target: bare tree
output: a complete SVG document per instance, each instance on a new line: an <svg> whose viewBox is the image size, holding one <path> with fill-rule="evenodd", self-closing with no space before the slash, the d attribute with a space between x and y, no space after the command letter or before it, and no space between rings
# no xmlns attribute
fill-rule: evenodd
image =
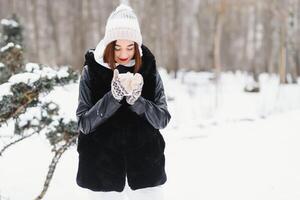
<svg viewBox="0 0 300 200"><path fill-rule="evenodd" d="M32 17L33 21L34 29L34 41L33 41L35 45L34 44L35 50L35 54L36 58L33 60L40 60L40 48L39 50L40 44L39 27L37 12L38 10L37 5L38 7L37 2L37 0L31 0Z"/></svg>
<svg viewBox="0 0 300 200"><path fill-rule="evenodd" d="M64 56L61 54L60 45L58 29L58 23L57 25L58 20L56 20L53 11L53 5L56 3L50 0L46 0L47 15L49 22L50 27L51 25L51 32L53 43L54 41L55 57L56 63L61 64L61 56Z"/></svg>
<svg viewBox="0 0 300 200"><path fill-rule="evenodd" d="M21 22L24 23L26 53L27 60L50 64L69 64L79 69L83 65L84 54L88 48L94 48L99 41L104 35L105 23L111 11L120 3L130 4L138 16L143 36L143 41L155 54L158 65L166 67L170 71L177 71L182 68L199 70L235 70L240 69L252 72L256 80L260 72L280 73L282 78L290 74L294 83L300 73L300 36L299 32L300 22L300 0L289 0L285 1L273 0L192 0L187 2L180 0L147 1L131 0L115 0L111 1L99 0L65 0L61 1L39 0L28 0L20 1L0 0L0 18L9 17L14 12L20 15Z"/></svg>

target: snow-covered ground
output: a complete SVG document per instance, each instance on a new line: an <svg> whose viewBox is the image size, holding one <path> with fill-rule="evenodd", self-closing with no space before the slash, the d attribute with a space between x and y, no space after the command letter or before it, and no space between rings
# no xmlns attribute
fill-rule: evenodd
<svg viewBox="0 0 300 200"><path fill-rule="evenodd" d="M250 79L242 73L228 73L223 75L218 90L218 96L216 96L216 87L210 82L211 74L207 73L180 73L178 79L170 79L163 70L161 73L169 100L169 109L173 118L168 127L161 131L166 141L166 166L168 181L164 186L166 200L180 200L184 199L195 200L203 199L210 200L228 199L233 200L247 199L252 200L300 200L300 137L299 133L300 127L300 84L278 86L278 78L270 76L262 75L260 79L261 93L243 93L243 87ZM0 195L10 200L26 200L34 199L41 191L52 155L51 148L48 142L43 136L37 135L23 141L7 150L0 159ZM53 200L68 199L77 200L88 199L88 191L77 186L75 180L78 161L78 155L74 145L63 156L57 167L49 189L45 197L46 200ZM61 114L74 119L78 95L78 83L58 87L43 99L45 100L54 99L61 107ZM0 134L9 135L8 131L13 131L12 126L0 128ZM4 145L8 137L0 138L0 147Z"/></svg>

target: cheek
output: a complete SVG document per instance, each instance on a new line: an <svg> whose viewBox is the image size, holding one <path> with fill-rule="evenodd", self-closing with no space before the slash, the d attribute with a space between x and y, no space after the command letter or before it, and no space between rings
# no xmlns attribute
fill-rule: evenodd
<svg viewBox="0 0 300 200"><path fill-rule="evenodd" d="M134 56L134 51L131 51L129 54L130 59L132 59Z"/></svg>
<svg viewBox="0 0 300 200"><path fill-rule="evenodd" d="M120 56L120 53L117 51L114 52L114 57L116 58Z"/></svg>

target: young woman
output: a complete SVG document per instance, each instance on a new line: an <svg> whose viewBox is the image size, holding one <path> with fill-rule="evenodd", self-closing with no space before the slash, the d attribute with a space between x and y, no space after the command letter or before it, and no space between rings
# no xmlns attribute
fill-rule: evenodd
<svg viewBox="0 0 300 200"><path fill-rule="evenodd" d="M79 88L78 107L76 111L79 133L77 148L79 155L79 162L76 182L79 186L89 189L92 199L111 199L116 200L125 198L123 190L128 192L129 199L144 199L159 200L163 198L161 185L165 183L167 179L165 171L165 158L164 154L165 142L159 130L166 127L171 117L167 108L166 98L162 81L156 67L155 58L148 48L142 44L142 38L137 18L132 9L128 6L120 4L109 17L106 24L105 36L97 45L95 50L89 50L85 56L85 65L82 71Z"/></svg>

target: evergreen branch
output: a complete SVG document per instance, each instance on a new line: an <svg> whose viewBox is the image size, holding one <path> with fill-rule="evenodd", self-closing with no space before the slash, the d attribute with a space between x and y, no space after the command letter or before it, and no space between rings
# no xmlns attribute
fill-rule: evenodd
<svg viewBox="0 0 300 200"><path fill-rule="evenodd" d="M0 156L2 156L2 155L6 149L15 144L27 138L28 138L33 135L37 133L36 131L28 135L22 137L4 146L0 151Z"/></svg>
<svg viewBox="0 0 300 200"><path fill-rule="evenodd" d="M11 117L12 118L16 117L22 113L28 106L31 103L35 100L36 100L39 94L36 90L31 90L25 92L22 97L15 97L21 99L17 101L21 104L13 108L6 113L1 113L0 118L0 126L1 128L1 123L7 122Z"/></svg>
<svg viewBox="0 0 300 200"><path fill-rule="evenodd" d="M11 118L15 117L22 113L23 109L24 111L28 105L34 100L35 100L36 97L38 97L38 92L34 91L29 91L24 94L25 100L25 102L18 107L14 112L12 112L8 118L8 119ZM1 124L1 120L0 122Z"/></svg>
<svg viewBox="0 0 300 200"><path fill-rule="evenodd" d="M39 128L39 130L35 131L32 133L28 135L26 135L22 137L11 142L3 147L0 151L0 156L2 156L5 150L6 150L13 145L19 142L24 140L24 139L28 138L37 133L45 127L46 126L41 126L43 127Z"/></svg>
<svg viewBox="0 0 300 200"><path fill-rule="evenodd" d="M30 85L23 83L18 83L11 86L11 90L14 95L4 95L0 103L0 125L5 122L11 118L15 118L24 111L27 107L32 106L38 101L38 98L41 93L47 93L51 91L55 85L65 85L69 83L78 79L78 75L74 70L68 69L68 77L60 77L56 76L52 78L44 77L41 78Z"/></svg>
<svg viewBox="0 0 300 200"><path fill-rule="evenodd" d="M41 200L45 195L48 189L54 173L57 165L61 157L66 150L74 143L77 138L77 135L75 135L68 139L65 144L59 148L60 149L55 150L55 154L49 166L49 168L43 188L41 192L35 199L36 200Z"/></svg>

